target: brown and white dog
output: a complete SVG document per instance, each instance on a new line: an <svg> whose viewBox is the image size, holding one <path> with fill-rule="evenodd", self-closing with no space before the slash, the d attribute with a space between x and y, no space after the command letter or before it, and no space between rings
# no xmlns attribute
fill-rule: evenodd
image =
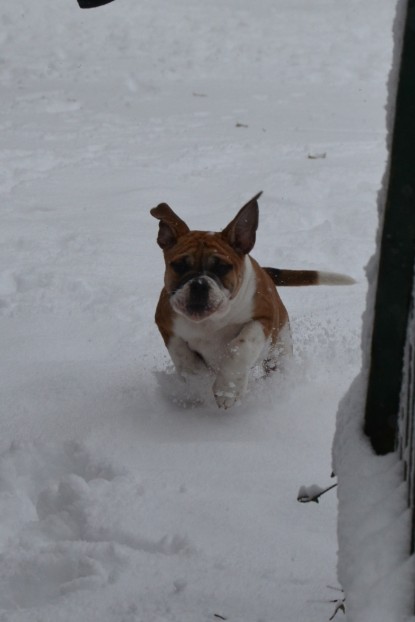
<svg viewBox="0 0 415 622"><path fill-rule="evenodd" d="M215 376L213 391L217 405L221 408L230 408L245 393L250 369L257 364L262 364L266 373L276 369L282 356L292 351L288 314L276 289L275 285L342 285L354 283L353 279L343 275L314 271L283 270L271 268L262 268L249 254L255 243L258 220L258 193L244 206L222 232L191 231L185 222L177 216L167 204L162 203L151 210L151 214L160 221L157 242L163 251L166 266L164 284L156 310L155 320L179 375L196 374L207 367Z"/></svg>

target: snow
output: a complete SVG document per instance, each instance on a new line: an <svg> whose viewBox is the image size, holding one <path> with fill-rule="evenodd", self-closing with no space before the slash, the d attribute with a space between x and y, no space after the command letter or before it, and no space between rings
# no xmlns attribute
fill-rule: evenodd
<svg viewBox="0 0 415 622"><path fill-rule="evenodd" d="M386 81L391 61L394 2L315 0L312 10L306 0L213 1L206 3L118 0L99 9L81 12L74 0L23 0L0 7L1 148L0 189L3 216L0 234L1 393L0 484L0 622L139 622L190 622L220 619L261 622L329 619L333 611L331 586L336 584L336 496L329 492L318 505L297 503L296 493L305 480L330 484L331 448L338 402L360 367L360 328L367 287L363 269L374 250L377 221L376 196L386 161L385 122ZM355 286L280 290L294 329L295 360L287 375L268 382L252 381L245 401L227 413L218 412L207 385L184 386L176 379L152 318L162 281L162 257L156 242L157 226L148 209L165 200L195 229L218 230L259 190L265 191L260 200L260 226L253 255L264 265L345 272L358 281Z"/></svg>
<svg viewBox="0 0 415 622"><path fill-rule="evenodd" d="M411 514L407 504L407 488L404 482L403 465L395 453L384 457L375 456L367 438L363 436L361 423L364 401L365 375L361 375L354 382L340 406L334 449L336 472L338 476L339 517L338 522L339 546L339 579L345 591L348 621L361 622L400 622L408 619L413 612L413 589L414 569L413 559L409 557L410 544Z"/></svg>

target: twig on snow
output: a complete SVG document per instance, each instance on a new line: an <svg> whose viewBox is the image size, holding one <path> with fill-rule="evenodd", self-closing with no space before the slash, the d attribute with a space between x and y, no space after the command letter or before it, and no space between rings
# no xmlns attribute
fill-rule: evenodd
<svg viewBox="0 0 415 622"><path fill-rule="evenodd" d="M336 483L324 489L319 486L315 485L309 486L301 486L297 496L297 500L302 503L307 503L312 502L319 503L319 498L326 493L331 490L335 488L338 484Z"/></svg>
<svg viewBox="0 0 415 622"><path fill-rule="evenodd" d="M341 611L345 614L345 599L341 599L343 600L337 600L329 601L335 604L335 609L332 615L328 620L332 621L340 610Z"/></svg>

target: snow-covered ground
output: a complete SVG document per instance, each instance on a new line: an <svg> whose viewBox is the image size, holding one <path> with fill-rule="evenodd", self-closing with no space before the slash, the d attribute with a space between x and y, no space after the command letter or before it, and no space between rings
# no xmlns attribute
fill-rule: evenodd
<svg viewBox="0 0 415 622"><path fill-rule="evenodd" d="M330 484L331 448L337 405L360 366L360 326L367 285L363 269L373 251L377 224L376 196L384 170L386 81L391 59L394 1L271 0L194 3L189 0L118 0L98 10L80 11L75 0L21 0L0 7L0 192L2 213L0 235L1 392L0 489L0 622L208 622L223 618L237 622L328 620L341 593L327 586L336 587L336 499L333 493L318 505L301 505L295 500L301 484ZM263 264L292 268L317 268L348 273L359 281L354 287L280 290L291 316L296 357L288 377L253 383L245 402L228 412L218 412L207 387L184 387L175 378L152 318L162 280L162 256L155 242L157 226L148 209L165 200L195 229L222 229L243 203L260 190L264 191L255 257Z"/></svg>

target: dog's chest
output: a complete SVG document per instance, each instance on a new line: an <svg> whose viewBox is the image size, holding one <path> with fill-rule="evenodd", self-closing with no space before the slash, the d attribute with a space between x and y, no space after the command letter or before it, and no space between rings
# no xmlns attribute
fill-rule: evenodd
<svg viewBox="0 0 415 622"><path fill-rule="evenodd" d="M207 365L214 370L219 368L223 359L226 354L229 343L236 338L244 324L242 323L236 323L221 325L215 325L211 322L204 322L200 324L191 324L183 318L180 317L176 319L174 326L174 333L185 341L191 350L201 355Z"/></svg>

